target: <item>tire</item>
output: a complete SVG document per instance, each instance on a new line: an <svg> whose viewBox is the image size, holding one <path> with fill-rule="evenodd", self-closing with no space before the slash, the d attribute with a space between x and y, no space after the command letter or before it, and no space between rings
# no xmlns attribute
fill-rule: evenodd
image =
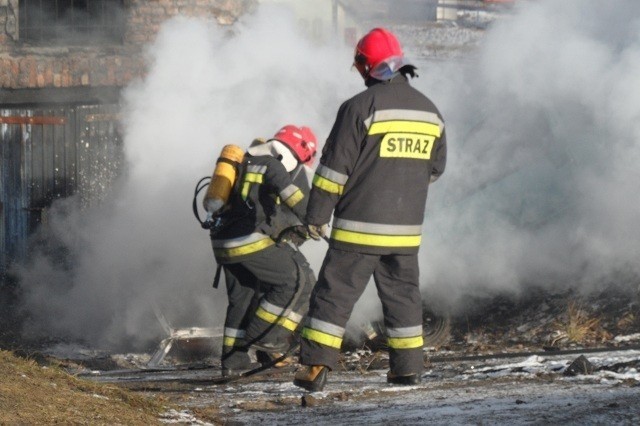
<svg viewBox="0 0 640 426"><path fill-rule="evenodd" d="M451 317L447 314L438 314L423 303L423 333L424 347L437 347L448 343L451 337Z"/></svg>
<svg viewBox="0 0 640 426"><path fill-rule="evenodd" d="M438 347L448 343L451 338L451 319L449 314L440 314L435 312L423 302L423 333L424 347ZM358 337L349 341L350 347L354 347L361 346L364 341L367 347L373 350L386 350L385 328L382 320L376 320L366 324L359 330Z"/></svg>

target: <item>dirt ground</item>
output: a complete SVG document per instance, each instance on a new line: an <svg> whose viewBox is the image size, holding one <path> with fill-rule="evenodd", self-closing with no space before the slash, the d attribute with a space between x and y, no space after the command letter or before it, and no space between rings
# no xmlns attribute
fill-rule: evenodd
<svg viewBox="0 0 640 426"><path fill-rule="evenodd" d="M158 417L158 421L188 424L252 424L260 420L278 424L299 424L312 415L314 424L343 424L350 422L417 424L428 422L455 424L512 423L633 424L640 416L636 401L640 394L640 379L611 377L624 371L640 370L640 352L632 350L619 359L615 350L640 346L640 306L636 290L617 291L582 296L568 290L560 294L533 292L525 297L496 296L473 301L474 308L461 315L452 315L439 337L439 344L425 349L425 373L422 384L408 388L391 387L385 383L387 360L383 339L352 338L344 348L339 369L331 373L325 393L306 394L291 384L294 368L274 371L259 378L222 385L210 385L206 380L217 375L216 359L191 359L185 364L184 353L169 352L165 367L178 366L184 370L142 375L124 373L120 376L113 371L139 367L141 360L148 359L150 354L118 354L77 359L51 357L45 349L54 342L34 342L21 340L16 318L4 328L0 338L1 347L43 366L55 364L82 383L92 382L125 392L134 397L154 403L160 401L166 412ZM558 372L578 356L583 350L599 372L579 379L567 378ZM94 387L73 385L83 393L98 394ZM534 367L524 366L533 356L545 361L533 361Z"/></svg>

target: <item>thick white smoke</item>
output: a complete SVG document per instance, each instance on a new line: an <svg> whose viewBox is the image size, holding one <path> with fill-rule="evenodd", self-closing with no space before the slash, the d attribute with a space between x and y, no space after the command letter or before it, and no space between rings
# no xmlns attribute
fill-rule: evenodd
<svg viewBox="0 0 640 426"><path fill-rule="evenodd" d="M153 312L152 303L156 304L173 327L214 326L221 324L226 306L224 283L217 291L211 288L215 267L208 232L200 228L190 209L194 188L200 177L210 176L223 145L233 143L246 147L255 137L270 137L284 124L309 125L322 141L328 131L343 94L355 92L361 84L356 73L349 73L351 49L341 45L319 47L300 32L293 16L283 9L261 8L255 16L248 16L232 27L221 27L210 21L178 18L166 22L147 54L149 69L147 76L125 89L123 106L124 143L127 168L123 180L111 196L96 209L80 213L68 207L70 201L63 201L53 208L66 213L52 217L51 228L71 254L71 265L66 270L51 257L34 257L32 266L23 270L21 275L33 329L81 339L107 347L145 344L166 336ZM309 256L317 266L327 244L317 243L318 254Z"/></svg>
<svg viewBox="0 0 640 426"><path fill-rule="evenodd" d="M471 57L445 62L421 61L418 79L411 81L439 106L447 124L449 159L447 173L431 187L420 258L422 289L445 299L453 310L466 295L499 292L519 293L530 287L594 289L637 282L640 203L635 195L639 180L640 94L640 5L634 1L602 2L598 0L522 1L511 16L493 24L478 51ZM155 299L173 326L220 326L226 304L225 291L210 289L214 266L207 232L200 229L190 210L195 181L210 174L221 147L229 142L246 146L254 137L268 137L285 123L311 125L321 142L326 138L340 102L364 89L357 73L350 73L352 46L313 44L297 32L294 18L281 10L261 9L229 29L197 19L175 19L166 23L148 52L149 74L125 91L125 148L129 167L122 184L98 212L73 213L53 226L73 253L73 267L64 270L46 258L33 259L36 267L23 271L30 311L38 327L108 345L148 341L162 333L149 305ZM309 242L303 247L317 272L326 244ZM378 309L371 288L357 306L356 318ZM420 54L407 48L410 57Z"/></svg>
<svg viewBox="0 0 640 426"><path fill-rule="evenodd" d="M500 291L518 293L533 285L554 289L602 290L614 286L637 286L640 232L636 222L640 214L640 203L636 195L640 174L637 166L640 153L640 7L636 1L543 1L521 2L514 16L493 24L476 57L459 64L432 64L417 83L440 105L447 121L450 150L448 173L433 186L428 211L425 247L422 253L424 286L454 301L466 294Z"/></svg>

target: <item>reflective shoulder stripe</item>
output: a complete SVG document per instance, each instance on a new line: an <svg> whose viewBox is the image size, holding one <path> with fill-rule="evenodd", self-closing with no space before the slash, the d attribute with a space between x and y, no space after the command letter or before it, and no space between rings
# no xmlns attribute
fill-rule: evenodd
<svg viewBox="0 0 640 426"><path fill-rule="evenodd" d="M342 338L316 330L304 327L301 333L301 337L335 349L340 349L342 344Z"/></svg>
<svg viewBox="0 0 640 426"><path fill-rule="evenodd" d="M440 137L441 133L439 126L436 124L424 122L412 121L405 121L395 120L393 121L377 122L372 124L369 130L369 135L374 135L390 133L411 133L427 135L438 137Z"/></svg>
<svg viewBox="0 0 640 426"><path fill-rule="evenodd" d="M367 123L390 121L397 120L426 122L438 125L441 131L444 129L444 124L438 115L433 112L417 110L395 109L387 109L385 110L378 110L369 118Z"/></svg>
<svg viewBox="0 0 640 426"><path fill-rule="evenodd" d="M365 124L368 130L368 135L373 135L384 134L393 132L398 133L414 133L420 135L428 135L440 137L444 129L444 124L438 115L433 112L417 110L388 109L386 110L379 110L365 120Z"/></svg>
<svg viewBox="0 0 640 426"><path fill-rule="evenodd" d="M263 174L255 173L251 173L247 172L249 173L245 173L244 180L245 183L249 182L254 183L263 183L264 176Z"/></svg>
<svg viewBox="0 0 640 426"><path fill-rule="evenodd" d="M421 348L424 344L423 338L421 335L417 337L391 337L387 339L387 343L389 348L396 349L410 349Z"/></svg>
<svg viewBox="0 0 640 426"><path fill-rule="evenodd" d="M260 174L264 174L266 171L267 170L267 166L265 165L248 165L247 168L247 172L251 173Z"/></svg>

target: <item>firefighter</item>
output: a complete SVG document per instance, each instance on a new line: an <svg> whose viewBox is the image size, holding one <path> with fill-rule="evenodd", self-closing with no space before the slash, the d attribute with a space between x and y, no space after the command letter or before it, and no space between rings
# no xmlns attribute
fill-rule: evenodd
<svg viewBox="0 0 640 426"><path fill-rule="evenodd" d="M310 391L321 391L326 383L328 372L336 367L345 329L355 304L373 275L383 309L390 363L387 382L397 384L414 384L420 381L423 368L422 306L419 285L418 251L420 247L428 186L444 173L446 158L446 138L443 118L433 102L409 84L409 77L416 77L416 68L405 59L400 43L393 33L383 28L374 28L358 41L355 51L354 65L361 75L367 88L342 104L322 152L320 163L315 171L305 222L310 236L316 240L325 237L332 212L333 218L328 250L310 299L310 308L301 332L300 363L307 366L295 374L294 384Z"/></svg>
<svg viewBox="0 0 640 426"><path fill-rule="evenodd" d="M247 150L239 167L239 172L228 201L221 213L217 213L211 229L211 237L215 260L223 267L228 297L221 361L223 374L231 374L254 367L248 349L255 349L258 361L268 361L278 357L290 347L292 334L307 311L309 294L315 282L315 276L305 257L296 247L304 241L294 232L287 231L300 224L305 213L310 188L304 168L313 163L316 150L316 138L310 128L286 125L267 141L255 140Z"/></svg>

